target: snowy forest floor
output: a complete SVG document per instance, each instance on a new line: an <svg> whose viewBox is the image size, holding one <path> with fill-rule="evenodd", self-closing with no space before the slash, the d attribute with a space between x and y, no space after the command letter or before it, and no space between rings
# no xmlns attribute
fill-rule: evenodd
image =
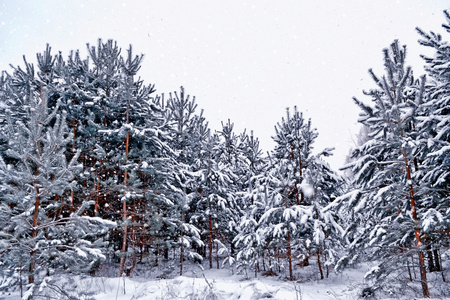
<svg viewBox="0 0 450 300"><path fill-rule="evenodd" d="M271 277L259 276L255 278L250 273L248 279L229 268L219 269L203 269L195 265L188 265L183 276L176 275L179 271L168 266L148 271L132 277L110 277L106 276L88 277L76 276L53 278L42 285L37 299L85 299L108 300L115 299L120 300L131 299L218 299L287 299L291 300L354 299L363 299L362 294L364 289L368 287L370 283L364 280L364 274L372 267L366 263L354 269L350 269L338 274L330 273L329 277L323 280L319 280L316 265L312 264L299 270L296 274L297 281L289 281L285 280L287 273L282 273ZM398 275L396 282L392 282L364 299L420 299L421 291L418 283L411 283ZM430 288L433 295L440 295L432 299L450 299L450 291L449 284L442 282L441 274L429 274ZM12 292L0 292L0 300L21 299L19 289ZM448 270L445 275L448 282L449 274ZM100 270L106 274L109 270Z"/></svg>

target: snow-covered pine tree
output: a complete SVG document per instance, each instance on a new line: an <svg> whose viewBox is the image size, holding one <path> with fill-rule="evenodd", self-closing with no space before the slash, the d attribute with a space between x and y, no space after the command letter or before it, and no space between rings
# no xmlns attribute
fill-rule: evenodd
<svg viewBox="0 0 450 300"><path fill-rule="evenodd" d="M96 91L101 85L100 79L96 78L96 73L100 78L104 77L98 69L89 70L89 59L81 60L78 51L70 53L67 62L62 58L61 52L57 55L52 55L51 48L48 44L45 51L37 54L38 66L37 72L33 71L35 67L24 59L25 69L18 67L13 67L14 72L10 77L12 92L8 93L16 99L11 105L15 107L15 111L19 114L24 101L28 99L30 90L41 94L44 89L48 97L48 106L52 110L58 101L62 110L67 112L67 122L73 134L73 140L68 146L68 155L77 149L81 150L79 160L83 166L83 171L75 174L78 184L72 192L72 200L76 202L72 204L68 211L73 211L74 207L95 195L97 203L98 193L92 192L98 189L98 173L91 170L96 163L97 152L95 151L96 139L99 126L103 121L104 109L101 102L102 98L97 96ZM98 212L98 204L91 209Z"/></svg>
<svg viewBox="0 0 450 300"><path fill-rule="evenodd" d="M304 173L305 178L302 190L309 190L308 197L313 208L313 217L309 220L312 224L313 230L310 242L307 243L309 252L316 255L320 277L324 280L324 274L323 265L326 270L325 276L328 277L329 271L329 267L335 265L338 251L342 249L341 241L344 231L341 225L343 221L338 213L332 209L327 208L342 193L343 178L334 172L323 158L332 155L332 149L326 149L319 154L312 156Z"/></svg>
<svg viewBox="0 0 450 300"><path fill-rule="evenodd" d="M250 166L251 164L246 158L244 152L246 145L247 136L245 131L238 136L234 130L234 123L229 120L225 123L222 122L222 129L218 132L221 141L216 153L217 160L223 165L223 169L228 173L231 181L228 185L227 192L227 204L229 212L224 228L222 236L222 241L216 240L220 248L220 253L226 254L223 263L227 263L234 266L236 250L233 240L239 232L238 227L241 219L244 214L246 206L245 200L243 197L243 192L246 188L248 176L251 176Z"/></svg>
<svg viewBox="0 0 450 300"><path fill-rule="evenodd" d="M417 202L423 200L417 198L418 183L414 179L413 170L420 148L416 141L417 134L416 119L424 101L424 77L415 81L410 67L405 67L406 46L400 47L397 40L389 48L384 50L384 63L386 75L379 79L370 69L369 71L378 88L365 92L371 99L373 105L368 105L354 98L355 103L362 109L359 121L370 130L370 140L354 150L352 156L356 160L349 165L354 175L353 182L354 190L336 201L346 200L351 214L359 214L360 226L349 225L356 234L351 242L350 250L363 249L369 255L367 259L378 260L381 264L366 275L379 279L386 276L398 266L405 267L411 252L417 253L420 268L422 289L424 297L429 297L423 249L423 234L420 221L422 217L419 213Z"/></svg>
<svg viewBox="0 0 450 300"><path fill-rule="evenodd" d="M100 39L96 47L88 46L89 59L81 60L78 51L71 52L66 62L60 55L52 56L50 46L43 53L38 55L38 72L25 59L25 69L14 68L14 73L3 77L9 84L1 86L11 90L8 94L12 96L4 100L4 104L14 108L16 115L26 116L26 112L22 109L29 100L30 92L47 91L49 108L53 109L59 100L61 109L67 112L66 121L73 135L72 141L67 145L66 157L71 158L78 148L80 151L79 160L84 170L75 174L77 184L71 189L72 202L63 209L65 216L73 212L87 200L95 200L95 205L86 209L85 214L109 219L115 221L123 221L124 213L129 217L123 224L128 226L127 235L127 254L133 258L129 271L135 264L135 253L153 252L152 247L169 249L159 240L165 240L159 229L165 226L174 227L168 219L172 202L169 198L173 192L171 188L174 160L174 153L167 144L168 131L161 98L150 96L155 91L153 85L144 85L142 80L134 78L143 56L133 56L129 48L128 56L122 57L120 48L112 40L103 43ZM112 230L109 240L113 257L120 257L123 243L123 230ZM121 199L128 202L125 212ZM174 244L168 240L166 244Z"/></svg>
<svg viewBox="0 0 450 300"><path fill-rule="evenodd" d="M425 63L425 68L431 79L427 81L426 90L426 95L428 99L419 115L416 127L420 129L421 134L417 138L417 142L422 144L423 150L418 158L419 162L418 169L415 176L421 187L418 195L421 199L420 213L424 216L422 222L423 230L426 235L425 243L427 247L428 268L430 272L439 271L444 275L440 252L449 249L450 243L450 196L449 192L450 176L450 46L448 41L443 40L441 35L433 32L426 33L418 27L418 31L422 38L418 43L435 50L435 55L431 57L423 56ZM450 34L450 11L444 11L447 23L442 27Z"/></svg>
<svg viewBox="0 0 450 300"><path fill-rule="evenodd" d="M137 251L143 256L142 250L148 246L149 236L156 232L143 225L148 223L148 216L153 216L156 223L160 223L159 213L166 210L155 206L171 205L165 194L170 176L170 149L164 142L166 127L160 99L149 97L155 90L153 85L144 85L142 80L134 78L140 67L142 56L133 56L131 46L125 57L121 56L121 50L113 40L103 42L99 40L97 46L91 47L88 43L88 51L92 64L89 64L89 59L81 60L78 51L69 55L67 62L60 62L56 58L55 65L64 80L63 88L58 89L54 98L60 97L62 107L68 111L69 124L75 136L70 146L74 149L81 149L80 161L83 165L83 172L76 175L80 183L74 190L75 203L79 199L93 199L96 203L87 213L117 221L122 220L123 230L116 230L111 233L110 243L115 254L122 257L121 274L124 270L125 255L131 257L128 273L135 267ZM123 244L127 250L125 254L117 254L124 251ZM156 209L157 213L147 213ZM156 175L161 181L155 180ZM151 223L158 227L162 225Z"/></svg>
<svg viewBox="0 0 450 300"><path fill-rule="evenodd" d="M202 112L197 116L196 111L197 106L194 96L191 100L189 95L186 96L183 86L181 87L179 96L176 91L167 101L167 118L171 126L170 135L170 146L176 153L176 163L173 183L173 196L176 213L171 214L178 231L176 235L179 239L180 255L180 275L182 275L184 262L186 258L192 258L199 262L204 258L193 250L204 246L204 242L201 240L200 231L195 225L189 223L189 212L192 207L192 201L197 194L196 183L201 180L199 172L198 174L194 167L200 156L198 144L200 142L197 136L198 131L198 127L203 121Z"/></svg>
<svg viewBox="0 0 450 300"><path fill-rule="evenodd" d="M308 240L311 240L312 227L308 224L308 220L313 216L313 208L310 200L306 197L303 183L305 170L308 166L312 153L312 145L317 135L317 131L311 127L311 120L305 122L302 114L294 107L293 115L288 108L286 116L275 126L276 134L273 138L276 145L271 157L271 164L269 168L267 186L268 190L269 204L260 221L266 225L266 239L270 240L269 249L272 248L272 253L286 257L288 264L290 281L294 279L293 270L293 257L307 257Z"/></svg>
<svg viewBox="0 0 450 300"><path fill-rule="evenodd" d="M126 103L124 128L126 126L125 149L125 155L122 162L124 174L123 177L123 197L121 198L123 215L123 221L122 254L119 269L119 275L123 274L125 268L128 230L127 231L128 219L128 210L127 205L131 198L137 194L134 190L130 192L129 183L128 184L129 177L128 173L133 165L129 163L128 159L130 148L130 129L134 128L130 122L130 106L131 102L134 102L132 98L136 95L137 91L134 85L134 77L140 68L140 64L144 55L132 57L132 49L131 44L128 51L127 61L122 58L121 57L120 64L123 74L122 81L123 85L122 98L118 98ZM136 207L135 198L133 197L132 209L135 213ZM134 247L135 242L134 227L131 239ZM132 268L134 268L136 261L135 254L133 250L133 263Z"/></svg>
<svg viewBox="0 0 450 300"><path fill-rule="evenodd" d="M237 250L236 259L238 271L245 274L247 278L252 268L256 277L261 268L265 271L265 265L263 259L264 247L263 249L262 230L263 226L260 226L259 221L265 209L267 199L265 185L265 175L267 161L263 158L258 139L253 136L253 131L249 136L245 133L241 134L240 138L242 142L240 150L245 162L241 167L241 172L237 174L242 187L238 193L240 206L243 214L240 219L237 230L237 234L234 239L233 242Z"/></svg>
<svg viewBox="0 0 450 300"><path fill-rule="evenodd" d="M41 280L42 271L46 270L46 276L52 276L62 271L75 273L90 271L103 256L100 249L104 246L101 236L107 234L113 223L94 218L83 216L83 211L93 203L87 202L83 203L76 212L66 217L60 214L60 204L55 201L56 194L59 202L70 203L71 199L68 191L77 183L73 180L74 174L82 168L77 162L79 151L67 161L66 146L73 140L65 120L65 112L59 109L59 102L51 112L48 107L46 93L38 97L34 95L30 96L27 105L21 109L27 115L15 115L14 106L3 108L5 117L1 132L2 138L8 141L7 149L0 154L0 180L1 234L2 272L11 278L17 277L21 284L22 274L28 274L29 290L33 290Z"/></svg>
<svg viewBox="0 0 450 300"><path fill-rule="evenodd" d="M107 130L99 132L106 135L115 143L117 151L111 152L110 160L117 162L123 175L122 179L115 185L119 192L118 196L122 204L122 218L123 224L121 264L119 273L126 271L127 275L136 267L136 253L144 251L143 237L149 237L145 224L151 228L160 228L152 233L157 233L155 237L163 251L165 258L168 259L168 251L177 244L177 223L173 221L178 219L173 213L175 195L182 192L173 186L175 170L175 154L169 144L169 129L165 115L161 98L150 96L155 90L153 85L144 85L142 80L134 78L140 68L143 56L133 56L131 45L125 58L119 57L120 76L118 92L112 100L110 108L112 115L124 117L115 119ZM129 266L125 267L125 255L131 255L131 260Z"/></svg>
<svg viewBox="0 0 450 300"><path fill-rule="evenodd" d="M228 238L230 230L229 223L232 217L234 206L234 199L235 195L232 192L232 184L235 180L234 175L230 168L220 160L220 156L223 146L218 133L211 134L209 129L203 126L199 127L199 136L202 141L200 151L200 155L195 164L194 167L200 176L200 182L197 182L197 189L198 193L197 197L193 199L192 208L190 215L191 222L202 231L202 239L207 248L202 251L204 256L208 257L209 267L213 268L213 258L214 249L216 254L215 259L217 268L220 268L219 257L228 248L229 244L225 247L224 243ZM231 244L231 239L227 241Z"/></svg>
<svg viewBox="0 0 450 300"><path fill-rule="evenodd" d="M205 245L205 246L198 250L204 258L208 257L209 267L213 268L213 223L212 204L210 200L209 194L211 187L211 166L213 162L212 148L215 143L211 136L211 132L207 124L202 122L196 131L197 135L193 137L197 137L199 154L198 158L195 161L194 170L199 176L194 184L197 187L198 195L192 199L192 203L189 214L191 223L201 230L201 237Z"/></svg>
<svg viewBox="0 0 450 300"><path fill-rule="evenodd" d="M38 54L38 78L31 82L40 90L46 88L49 99L48 104L51 109L58 100L62 109L67 112L67 121L73 135L72 141L67 147L69 153L73 153L77 149L81 150L79 160L83 167L83 171L75 174L78 184L71 189L72 202L68 211L72 212L86 200L95 200L95 205L87 209L86 213L90 215L104 217L114 221L119 219L112 211L118 192L115 186L118 177L124 173L119 170L117 161L111 158L115 144L110 137L100 134L101 130L106 130L117 117L111 109L114 105L114 101L119 93L118 89L121 78L119 74L120 70L119 62L120 48L111 40L104 43L99 39L97 48L88 46L89 57L93 59L90 66L89 59L81 60L78 51L70 53L67 62L62 59L61 54L53 57L49 45L42 54ZM24 77L16 75L21 71L19 67L14 74L16 78ZM115 235L110 238L114 239ZM27 67L27 71L31 68Z"/></svg>
<svg viewBox="0 0 450 300"><path fill-rule="evenodd" d="M84 73L86 85L83 89L85 97L79 97L69 104L74 106L76 113L80 110L85 113L85 117L79 115L77 128L81 133L79 137L85 140L79 144L86 146L84 152L86 156L83 160L84 169L83 176L85 193L89 196L94 196L96 203L93 214L103 216L110 215L107 217L118 221L120 218L117 214L118 207L123 210L122 202L117 199L124 195L118 185L124 182L124 170L119 167L125 162L119 159L126 157L124 132L121 137L116 133L122 124L126 123L126 109L127 97L123 84L126 80L126 73L122 77L120 65L121 51L116 42L109 40L105 42L99 39L97 46L87 45L89 57L92 61L92 66ZM112 238L119 238L115 234ZM122 211L122 217L126 213Z"/></svg>

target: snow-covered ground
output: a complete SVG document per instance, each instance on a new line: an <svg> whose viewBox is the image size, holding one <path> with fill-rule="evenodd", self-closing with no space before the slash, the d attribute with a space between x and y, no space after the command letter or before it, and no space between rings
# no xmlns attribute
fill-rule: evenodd
<svg viewBox="0 0 450 300"><path fill-rule="evenodd" d="M94 299L98 300L153 299L224 299L228 300L237 299L285 299L290 300L361 299L362 290L367 287L368 283L364 281L364 273L368 271L371 266L363 265L356 269L349 269L339 274L331 273L329 277L319 281L313 265L302 269L301 276L297 276L298 280L294 281L284 280L282 276L250 278L246 279L241 275L237 275L230 269L222 269L202 270L198 267L190 266L184 276L173 276L176 270L169 272L163 269L153 270L150 274L131 277L84 277L54 278L48 281L42 289L42 293L48 295L38 299ZM420 299L420 297L413 297L414 293L408 292L405 287L404 295L387 296L377 293L367 299ZM20 299L20 290L8 293L0 293L0 298L5 300ZM442 293L442 289L450 288L448 283L442 283L438 288ZM440 297L434 299L449 299ZM54 294L50 298L49 292Z"/></svg>
<svg viewBox="0 0 450 300"><path fill-rule="evenodd" d="M230 275L230 270L207 270L194 277L188 276L181 276L171 279L148 280L142 279L116 278L98 279L102 289L95 299L104 300L114 299L117 293L117 299L306 299L355 299L358 291L354 285L348 283L355 282L354 278L344 275L321 281L302 283L285 281L275 277L261 277L257 279L251 279L245 280L241 275Z"/></svg>
<svg viewBox="0 0 450 300"><path fill-rule="evenodd" d="M356 299L359 291L355 280L346 275L339 276L321 281L302 283L285 281L278 278L268 277L253 278L246 280L240 275L230 275L230 270L208 270L194 277L188 276L178 276L172 279L140 278L111 278L101 277L76 279L76 283L68 283L62 286L71 287L72 291L66 290L67 293L85 299L109 300L114 299L122 300L129 299L260 299L312 299L316 300L327 299ZM9 295L5 294L0 296L0 299L20 299L19 291Z"/></svg>

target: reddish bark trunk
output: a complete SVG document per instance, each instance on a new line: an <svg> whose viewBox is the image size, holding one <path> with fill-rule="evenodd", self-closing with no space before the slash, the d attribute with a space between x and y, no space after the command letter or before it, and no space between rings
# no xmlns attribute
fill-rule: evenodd
<svg viewBox="0 0 450 300"><path fill-rule="evenodd" d="M426 272L426 268L424 254L422 249L422 245L420 228L416 227L414 231L418 250L419 262L420 271L421 277L421 282L423 295L426 299L430 297L427 281ZM401 150L405 161L407 180L408 180L409 194L412 214L415 222L418 223L417 210L416 212L415 198L414 191L412 183L411 170L407 157L405 150Z"/></svg>
<svg viewBox="0 0 450 300"><path fill-rule="evenodd" d="M35 205L33 218L32 229L32 236L33 240L36 237L37 233L37 227L36 229L38 217L40 201L39 190L37 187L35 187L36 195ZM32 249L31 254L31 262L29 268L29 283L34 283L34 273L36 258L36 251Z"/></svg>
<svg viewBox="0 0 450 300"><path fill-rule="evenodd" d="M127 236L127 232L128 228L126 224L127 216L128 218L127 209L127 205L126 201L124 201L122 211L123 209L123 215L124 227L123 231L122 248L122 255L120 263L119 274L120 277L123 273L125 268L126 258ZM125 148L126 155L125 160L126 162L127 158L129 150L129 145L130 133L128 132L126 136L126 150ZM127 125L129 122L129 104L127 100L126 119ZM124 174L124 185L126 188L127 184L127 177L128 173L126 168Z"/></svg>

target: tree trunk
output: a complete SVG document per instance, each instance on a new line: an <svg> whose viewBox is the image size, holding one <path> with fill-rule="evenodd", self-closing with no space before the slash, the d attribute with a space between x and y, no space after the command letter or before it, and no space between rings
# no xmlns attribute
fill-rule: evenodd
<svg viewBox="0 0 450 300"><path fill-rule="evenodd" d="M100 188L100 183L101 177L97 169L97 182L93 185L95 185L95 198L94 213L96 217L99 215L99 206ZM94 158L93 161L92 168L96 168L95 167L96 162Z"/></svg>
<svg viewBox="0 0 450 300"><path fill-rule="evenodd" d="M76 125L75 118L73 118L72 121L73 132L73 136L72 143L73 141L72 148L72 153L75 153L76 151L75 143L76 133ZM73 189L72 187L70 192L71 196L71 201L69 210L69 214L73 214L72 213L74 210L74 194ZM74 98L74 102L76 105L76 98Z"/></svg>
<svg viewBox="0 0 450 300"><path fill-rule="evenodd" d="M326 250L323 254L322 252L323 259L325 263L326 274L325 277L328 278L329 276L329 267L327 263L326 263L327 261Z"/></svg>
<svg viewBox="0 0 450 300"><path fill-rule="evenodd" d="M126 223L127 219L127 204L125 200L123 203L123 217L124 227L123 231L122 250L122 256L120 262L119 272L119 276L122 276L125 267L126 259L127 234L127 230L128 230ZM126 153L125 160L125 164L126 162L129 151L129 145L130 133L128 132L126 136L126 147L125 151ZM129 124L129 102L127 99L126 118L126 123ZM129 170L125 169L124 174L124 185L126 189L127 183L127 179L128 171Z"/></svg>
<svg viewBox="0 0 450 300"><path fill-rule="evenodd" d="M320 279L323 280L324 278L322 267L320 259L320 250L318 250L317 253L318 266L320 274Z"/></svg>
<svg viewBox="0 0 450 300"><path fill-rule="evenodd" d="M427 282L426 271L425 261L423 252L420 249L419 252L419 262L420 266L421 282L423 293L424 298L429 298L430 296ZM421 244L418 244L418 248L420 248Z"/></svg>
<svg viewBox="0 0 450 300"><path fill-rule="evenodd" d="M213 240L212 223L211 208L211 204L208 196L209 212L210 212L209 215L209 259L210 269L212 269L213 268L212 263L212 256Z"/></svg>
<svg viewBox="0 0 450 300"><path fill-rule="evenodd" d="M429 290L427 282L426 271L425 259L424 254L422 247L421 232L419 226L419 221L417 215L415 200L415 196L412 179L411 172L411 166L406 152L402 145L400 145L400 149L404 160L406 174L408 185L410 202L411 210L414 220L416 224L416 228L414 229L416 242L416 246L418 250L419 265L421 278L421 282L423 294L424 298L429 298L430 296ZM404 139L404 133L403 129L399 126L400 136ZM394 89L394 98L396 97ZM417 163L416 159L413 163ZM418 168L417 164L415 168ZM397 112L399 116L401 115Z"/></svg>
<svg viewBox="0 0 450 300"><path fill-rule="evenodd" d="M259 263L257 260L255 263L255 278L257 278L257 274L259 269Z"/></svg>
<svg viewBox="0 0 450 300"><path fill-rule="evenodd" d="M278 270L279 274L281 271L280 257L280 253L278 249L277 251L277 255L276 257Z"/></svg>
<svg viewBox="0 0 450 300"><path fill-rule="evenodd" d="M412 282L413 280L410 266L409 261L409 257L407 257L407 267L410 281Z"/></svg>
<svg viewBox="0 0 450 300"><path fill-rule="evenodd" d="M298 190L298 184L302 183L299 180L295 179L294 184L294 188L296 199L297 206L298 205L304 201L304 196L303 192ZM302 173L302 167L301 158L299 155L299 167L298 165L299 171L299 177L301 181ZM294 151L293 153L294 148L292 144L291 145L292 149L290 155L291 153L291 158L295 166L295 160ZM296 169L294 166L294 174L296 173Z"/></svg>
<svg viewBox="0 0 450 300"><path fill-rule="evenodd" d="M287 236L287 255L289 266L289 280L294 280L293 274L292 263L291 246L291 240L289 228L288 227Z"/></svg>
<svg viewBox="0 0 450 300"><path fill-rule="evenodd" d="M219 250L218 243L216 243L216 265L218 270L220 268L219 261Z"/></svg>
<svg viewBox="0 0 450 300"><path fill-rule="evenodd" d="M184 252L184 245L183 241L184 235L183 227L184 217L184 211L182 211L181 220L181 225L180 242L180 276L182 276L183 272Z"/></svg>
<svg viewBox="0 0 450 300"><path fill-rule="evenodd" d="M74 193L72 188L70 192L71 198L70 207L69 211L69 215L73 213L74 211Z"/></svg>
<svg viewBox="0 0 450 300"><path fill-rule="evenodd" d="M433 272L436 271L436 266L435 268L434 262L432 250L430 245L427 245L426 250L428 262L428 268L429 272Z"/></svg>
<svg viewBox="0 0 450 300"><path fill-rule="evenodd" d="M415 281L417 278L416 270L414 266L414 259L412 255L411 256L412 267L414 278Z"/></svg>
<svg viewBox="0 0 450 300"><path fill-rule="evenodd" d="M289 280L294 280L293 275L292 263L291 246L291 239L290 232L289 223L288 221L286 225L287 227L287 255L289 267ZM288 208L288 198L286 192L286 187L284 187L285 205L286 208Z"/></svg>
<svg viewBox="0 0 450 300"><path fill-rule="evenodd" d="M133 199L132 218L131 236L132 246L132 265L129 271L129 274L131 274L135 268L136 266L137 259L136 254L136 229L135 225L136 223L136 206L135 199Z"/></svg>
<svg viewBox="0 0 450 300"><path fill-rule="evenodd" d="M37 235L37 228L36 228L38 219L40 200L39 188L33 183L34 188L36 195L34 212L33 216L32 231L32 239L34 239ZM30 284L35 282L34 281L34 274L36 259L36 251L33 249L31 252L31 260L29 268L29 276L28 280ZM37 149L37 156L40 161L40 146L41 146L39 141L35 141ZM44 99L43 96L43 87L41 83L40 90L40 100ZM39 166L36 171L36 175L38 175L40 171L39 170Z"/></svg>
<svg viewBox="0 0 450 300"><path fill-rule="evenodd" d="M442 271L440 260L439 253L437 249L435 248L434 250L433 248L434 260L435 271Z"/></svg>
<svg viewBox="0 0 450 300"><path fill-rule="evenodd" d="M437 271L441 272L443 282L446 282L446 279L444 274L444 270L442 264L442 260L440 256L439 250L437 248L433 250L435 259L435 266L437 267Z"/></svg>
<svg viewBox="0 0 450 300"><path fill-rule="evenodd" d="M416 242L418 251L420 272L421 276L421 282L423 295L426 299L430 297L427 281L426 272L426 268L424 254L422 248L422 244L420 228L416 227L414 231L415 233ZM408 179L409 193L410 201L413 218L416 223L418 223L417 211L416 210L414 190L413 187L410 167L405 150L402 149L402 153L405 161L406 169L407 181Z"/></svg>
<svg viewBox="0 0 450 300"><path fill-rule="evenodd" d="M268 250L268 269L269 271L273 271L272 268L272 257L273 257L270 252L270 250Z"/></svg>
<svg viewBox="0 0 450 300"><path fill-rule="evenodd" d="M266 271L265 260L265 252L263 249L262 254L262 259L263 271L265 272Z"/></svg>
<svg viewBox="0 0 450 300"><path fill-rule="evenodd" d="M126 201L125 202L124 200L122 210L123 208L123 221L125 225L124 226L122 237L122 255L120 261L119 272L119 276L122 276L123 273L125 268L126 258L126 254L127 242L126 244L127 238L127 231L128 229L126 223L127 218L127 214Z"/></svg>
<svg viewBox="0 0 450 300"><path fill-rule="evenodd" d="M35 187L36 195L35 205L33 218L32 229L32 236L33 240L36 237L37 233L37 227L36 229L38 217L40 201L39 190L37 187ZM32 249L31 254L31 262L29 268L29 276L28 280L29 284L34 283L34 274L36 259L36 251Z"/></svg>

